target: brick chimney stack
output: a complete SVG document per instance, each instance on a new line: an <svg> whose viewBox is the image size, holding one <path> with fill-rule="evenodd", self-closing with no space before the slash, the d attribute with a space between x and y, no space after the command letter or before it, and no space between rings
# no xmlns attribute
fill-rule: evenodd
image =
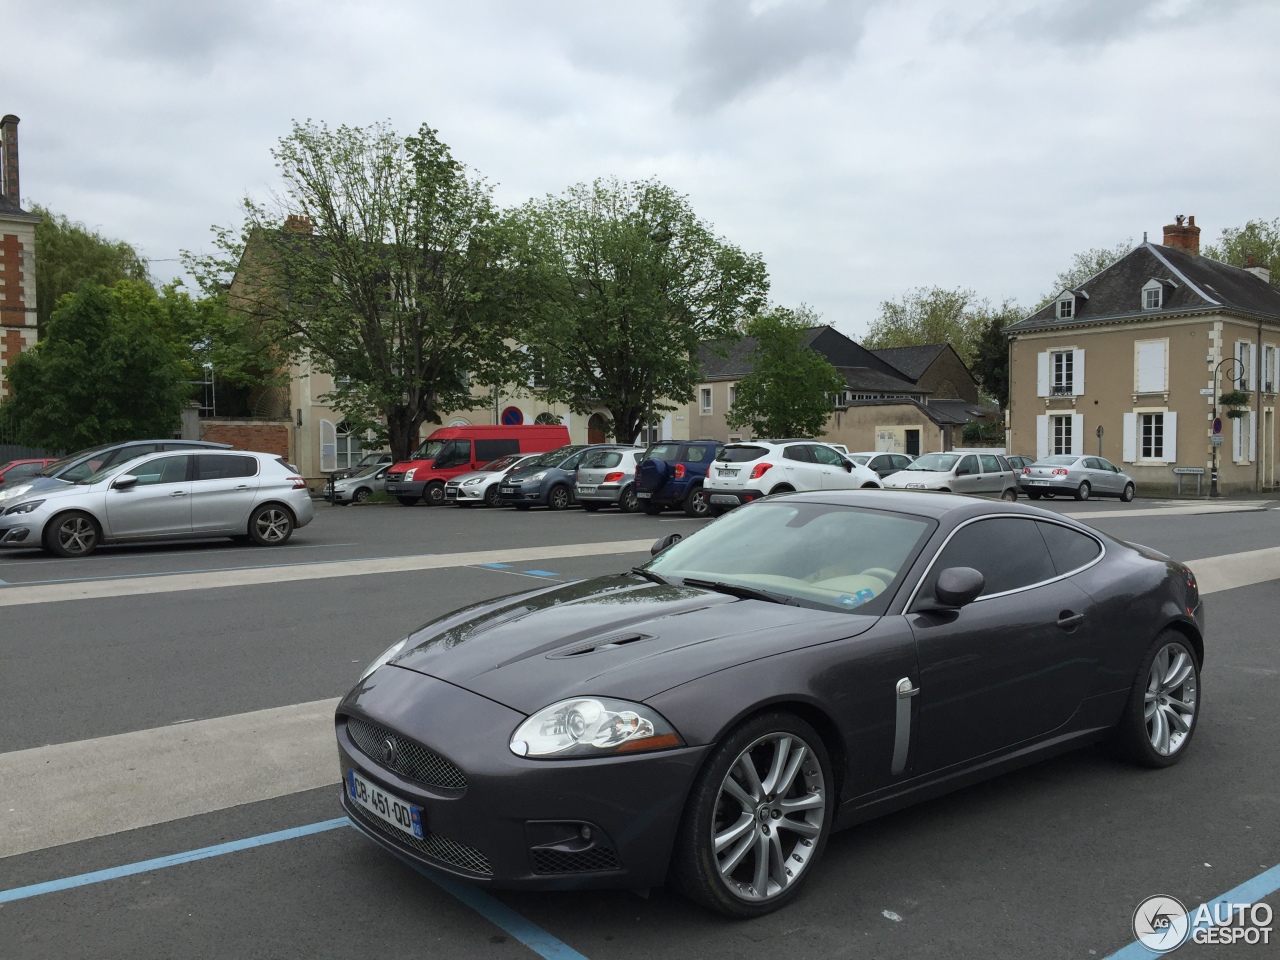
<svg viewBox="0 0 1280 960"><path fill-rule="evenodd" d="M308 236L313 234L313 225L311 219L305 216L290 214L286 218L283 228L286 232Z"/></svg>
<svg viewBox="0 0 1280 960"><path fill-rule="evenodd" d="M1200 228L1196 226L1194 216L1185 217L1178 214L1175 218L1175 223L1164 226L1164 245L1180 250L1192 256L1199 256L1199 242Z"/></svg>
<svg viewBox="0 0 1280 960"><path fill-rule="evenodd" d="M0 196L15 208L20 208L19 160L17 127L20 121L17 116L9 114L0 119L0 138L3 154L0 158Z"/></svg>

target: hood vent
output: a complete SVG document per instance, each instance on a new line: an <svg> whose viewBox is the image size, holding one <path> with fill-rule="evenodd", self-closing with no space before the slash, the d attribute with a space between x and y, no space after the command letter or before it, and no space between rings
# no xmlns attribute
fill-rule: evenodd
<svg viewBox="0 0 1280 960"><path fill-rule="evenodd" d="M586 643L547 655L551 658L569 658L618 648L636 642L652 639L651 635L636 633L621 633L605 637L598 638Z"/></svg>

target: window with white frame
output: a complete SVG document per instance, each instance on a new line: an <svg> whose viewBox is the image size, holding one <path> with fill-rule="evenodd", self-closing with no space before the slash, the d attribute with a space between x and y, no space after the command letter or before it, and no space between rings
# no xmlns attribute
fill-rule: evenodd
<svg viewBox="0 0 1280 960"><path fill-rule="evenodd" d="M712 389L709 387L704 387L700 389L700 411L704 414L710 414L712 411Z"/></svg>
<svg viewBox="0 0 1280 960"><path fill-rule="evenodd" d="M1263 359L1262 372L1263 392L1270 393L1275 393L1276 360L1276 348L1269 344L1263 346Z"/></svg>
<svg viewBox="0 0 1280 960"><path fill-rule="evenodd" d="M1052 394L1057 395L1074 395L1074 350L1069 350L1053 352L1051 357L1052 369Z"/></svg>
<svg viewBox="0 0 1280 960"><path fill-rule="evenodd" d="M1234 367L1234 371L1238 378L1236 382L1236 389L1243 391L1253 391L1255 384L1255 357L1254 344L1248 341L1241 340L1236 342L1235 355L1238 365Z"/></svg>
<svg viewBox="0 0 1280 960"><path fill-rule="evenodd" d="M1156 279L1152 279L1145 284L1141 292L1143 310L1152 310L1161 309L1163 302L1163 291L1164 285Z"/></svg>
<svg viewBox="0 0 1280 960"><path fill-rule="evenodd" d="M1073 455L1072 432L1072 425L1073 417L1069 415L1057 415L1051 417L1051 446L1053 455Z"/></svg>
<svg viewBox="0 0 1280 960"><path fill-rule="evenodd" d="M734 407L737 403L738 389L736 385L730 385L728 389L729 405L730 408Z"/></svg>
<svg viewBox="0 0 1280 960"><path fill-rule="evenodd" d="M1164 413L1144 413L1139 415L1139 450L1141 459L1164 460Z"/></svg>
<svg viewBox="0 0 1280 960"><path fill-rule="evenodd" d="M361 458L363 446L362 439L353 429L350 425L345 422L337 425L336 432L336 463L337 469L345 469L356 466Z"/></svg>
<svg viewBox="0 0 1280 960"><path fill-rule="evenodd" d="M1072 319L1074 315L1075 298L1072 296L1061 297L1057 302L1057 319Z"/></svg>
<svg viewBox="0 0 1280 960"><path fill-rule="evenodd" d="M1167 378L1168 338L1163 338L1158 340L1140 341L1135 342L1135 393L1162 393L1168 390Z"/></svg>

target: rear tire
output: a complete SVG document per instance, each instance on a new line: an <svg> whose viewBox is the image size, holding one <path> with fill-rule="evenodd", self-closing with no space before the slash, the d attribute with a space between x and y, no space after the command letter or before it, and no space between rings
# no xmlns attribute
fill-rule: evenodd
<svg viewBox="0 0 1280 960"><path fill-rule="evenodd" d="M445 485L439 481L433 481L426 486L423 498L427 505L432 506L438 506L444 504L446 497Z"/></svg>
<svg viewBox="0 0 1280 960"><path fill-rule="evenodd" d="M686 515L692 518L702 518L707 515L709 503L705 489L699 486L690 491L686 497L683 505L683 509Z"/></svg>
<svg viewBox="0 0 1280 960"><path fill-rule="evenodd" d="M1190 643L1184 635L1174 630L1165 630L1153 640L1135 677L1130 695L1120 722L1112 731L1112 747L1121 757L1139 765L1154 768L1168 767L1179 761L1192 740L1199 714L1199 662Z"/></svg>
<svg viewBox="0 0 1280 960"><path fill-rule="evenodd" d="M396 499L402 506L411 507L417 504L420 498L415 496L397 496Z"/></svg>
<svg viewBox="0 0 1280 960"><path fill-rule="evenodd" d="M1086 501L1089 499L1091 492L1091 487L1087 481L1082 481L1080 485L1075 492L1074 497L1076 501Z"/></svg>
<svg viewBox="0 0 1280 960"><path fill-rule="evenodd" d="M1001 495L1001 501L1012 502L1017 501L1017 493L1016 489L1011 488L1003 491Z"/></svg>
<svg viewBox="0 0 1280 960"><path fill-rule="evenodd" d="M619 498L618 505L620 512L625 513L635 513L639 508L639 502L636 496L633 485L628 485L621 493Z"/></svg>
<svg viewBox="0 0 1280 960"><path fill-rule="evenodd" d="M294 529L294 519L288 510L277 504L265 504L255 509L250 517L248 527L249 535L255 543L261 546L281 546L289 540Z"/></svg>
<svg viewBox="0 0 1280 960"><path fill-rule="evenodd" d="M647 500L643 502L643 510L648 515L655 516L660 514L665 510L664 505Z"/></svg>
<svg viewBox="0 0 1280 960"><path fill-rule="evenodd" d="M566 509L572 502L572 495L569 489L562 484L558 484L549 491L547 498L547 506L550 510L559 511Z"/></svg>
<svg viewBox="0 0 1280 960"><path fill-rule="evenodd" d="M1120 501L1128 503L1133 501L1135 494L1135 489L1134 484L1130 483L1125 486L1120 497Z"/></svg>
<svg viewBox="0 0 1280 960"><path fill-rule="evenodd" d="M1040 500L1042 495L1040 491L1032 490L1027 493L1028 498L1032 500Z"/></svg>
<svg viewBox="0 0 1280 960"><path fill-rule="evenodd" d="M47 551L64 558L78 558L87 556L93 552L101 542L101 528L92 516L82 511L72 511L55 517L51 522L46 524L42 538L42 544Z"/></svg>

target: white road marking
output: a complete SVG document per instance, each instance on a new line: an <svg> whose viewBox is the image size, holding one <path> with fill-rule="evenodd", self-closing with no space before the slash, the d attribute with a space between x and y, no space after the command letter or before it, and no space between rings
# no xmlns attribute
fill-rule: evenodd
<svg viewBox="0 0 1280 960"><path fill-rule="evenodd" d="M1280 579L1280 546L1252 551L1188 561L1187 565L1195 573L1200 593L1207 594Z"/></svg>
<svg viewBox="0 0 1280 960"><path fill-rule="evenodd" d="M514 549L286 565L176 574L142 575L79 582L33 585L11 584L0 589L0 607L66 601L289 582L462 567L494 562L517 563L564 558L647 552L653 539L646 539L557 545Z"/></svg>
<svg viewBox="0 0 1280 960"><path fill-rule="evenodd" d="M1190 505L1146 508L1085 511L1062 511L1063 515L1079 520L1090 519L1125 519L1141 517L1212 514L1262 511L1269 508L1271 502L1223 503L1205 503L1197 502Z"/></svg>

